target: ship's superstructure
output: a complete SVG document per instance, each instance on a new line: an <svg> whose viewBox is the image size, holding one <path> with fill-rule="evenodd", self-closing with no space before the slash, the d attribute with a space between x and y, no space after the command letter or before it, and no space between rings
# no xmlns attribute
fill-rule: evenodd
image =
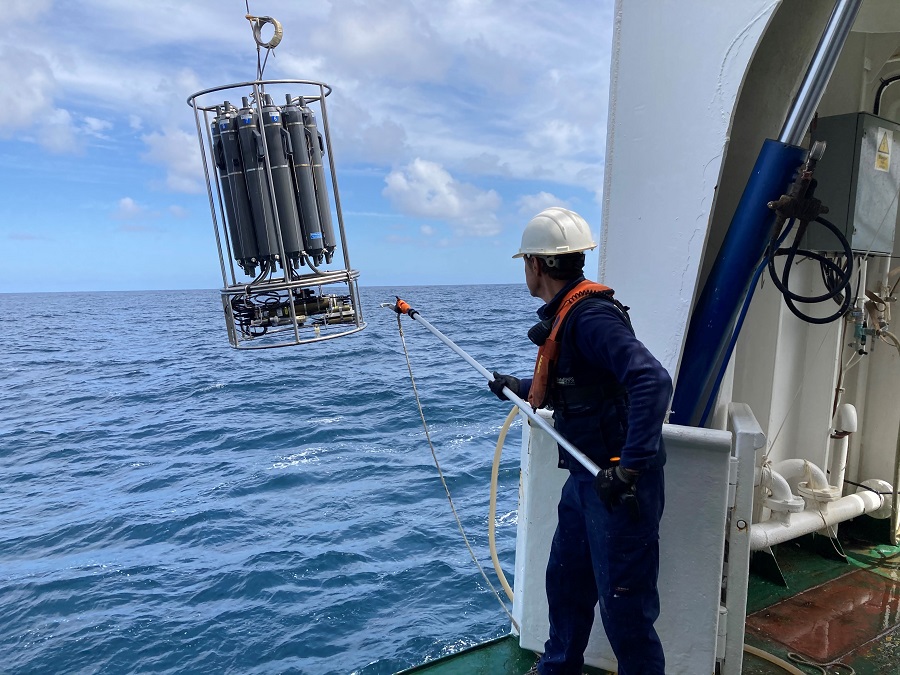
<svg viewBox="0 0 900 675"><path fill-rule="evenodd" d="M786 0L725 6L705 1L668 8L637 2L619 2L610 103L601 278L632 306L637 331L677 378L672 420L726 430L731 402L747 404L766 438L755 459L752 516L746 523L748 549L777 563L777 544L816 532L828 550L838 549L837 524L866 513L885 519L884 537L897 544L898 429L900 422L900 349L891 311L897 286L900 242L895 236L900 188L900 88L890 86L900 74L900 4L880 0L800 2ZM789 171L779 176L766 152L778 154ZM689 31L671 31L671 25L691 25L705 36L697 41ZM729 554L734 556L737 531L729 524ZM777 192L757 189L775 174ZM650 189L653 199L635 199L635 195ZM721 300L731 292L736 300L730 305ZM644 139L651 153L637 152Z"/></svg>
<svg viewBox="0 0 900 675"><path fill-rule="evenodd" d="M898 544L897 486L900 481L900 346L893 312L900 275L900 237L896 237L900 188L900 83L900 33L900 4L890 0L752 0L743 3L620 1L616 3L599 279L629 305L636 332L676 379L676 397L665 437L670 446L663 522L660 630L672 673L742 673L750 561L780 578L778 546L802 538L845 563L837 528L850 519L875 518L884 544ZM560 486L552 479L556 445L536 429L526 429L523 447L514 609L521 646L539 651L547 629L543 577ZM613 670L615 661L598 625L586 657L591 665ZM872 595L857 595L844 606L826 609L827 620L850 623ZM900 619L889 600L882 614L881 637L894 635ZM798 628L774 635L786 645L808 632L801 624L818 618L796 615ZM859 643L845 652L864 660Z"/></svg>

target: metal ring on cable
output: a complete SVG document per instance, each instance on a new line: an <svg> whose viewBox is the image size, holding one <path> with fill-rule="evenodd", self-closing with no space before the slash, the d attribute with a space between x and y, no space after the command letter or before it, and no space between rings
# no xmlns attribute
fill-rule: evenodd
<svg viewBox="0 0 900 675"><path fill-rule="evenodd" d="M257 17L248 14L246 17L253 25L253 33L254 39L259 46L268 49L274 49L281 41L283 37L283 28L280 22L272 17L266 16ZM266 24L272 24L274 28L274 33L270 40L263 41L261 33L261 29Z"/></svg>

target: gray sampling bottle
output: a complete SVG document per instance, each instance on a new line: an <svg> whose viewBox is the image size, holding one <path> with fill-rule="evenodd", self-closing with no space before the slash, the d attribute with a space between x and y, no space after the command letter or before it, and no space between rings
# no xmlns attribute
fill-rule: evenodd
<svg viewBox="0 0 900 675"><path fill-rule="evenodd" d="M212 124L213 149L215 161L220 182L233 255L247 276L254 276L257 263L258 252L245 179L242 166L241 155L236 126L237 110L226 100L223 105L217 108L217 115Z"/></svg>
<svg viewBox="0 0 900 675"><path fill-rule="evenodd" d="M264 98L265 104L261 112L265 137L269 158L279 224L286 256L295 263L301 260L300 252L304 249L300 238L300 226L291 175L292 171L286 156L286 146L289 142L287 132L283 127L281 110L274 104L270 95L266 94Z"/></svg>
<svg viewBox="0 0 900 675"><path fill-rule="evenodd" d="M324 246L322 231L320 225L313 172L310 160L303 118L300 108L293 104L289 93L286 97L286 103L282 110L283 120L290 139L290 155L295 181L297 202L300 212L305 250L319 264L323 258Z"/></svg>
<svg viewBox="0 0 900 675"><path fill-rule="evenodd" d="M278 239L275 227L275 217L265 169L265 156L258 124L258 112L250 106L248 97L242 97L242 107L238 114L238 133L248 195L253 219L260 258L273 263L279 255Z"/></svg>
<svg viewBox="0 0 900 675"><path fill-rule="evenodd" d="M332 223L330 207L323 162L324 141L317 128L315 116L312 110L307 106L304 97L299 97L299 105L303 120L315 186L316 200L325 253L325 262L331 262L336 245L334 230Z"/></svg>

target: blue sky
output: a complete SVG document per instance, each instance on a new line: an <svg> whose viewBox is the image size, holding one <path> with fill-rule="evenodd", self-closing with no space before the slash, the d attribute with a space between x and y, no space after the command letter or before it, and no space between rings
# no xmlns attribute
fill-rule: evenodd
<svg viewBox="0 0 900 675"><path fill-rule="evenodd" d="M265 77L320 80L332 86L328 112L350 256L365 285L522 282L521 261L512 261L524 222L547 205L561 204L581 212L599 235L613 1L367 0L310 1L250 0L251 13L276 17L284 25L284 37L266 66ZM217 288L222 282L193 117L185 98L202 89L255 78L256 54L243 0L5 0L0 17L0 84L6 93L0 137L0 252L0 292ZM588 270L596 270L596 251L589 257Z"/></svg>

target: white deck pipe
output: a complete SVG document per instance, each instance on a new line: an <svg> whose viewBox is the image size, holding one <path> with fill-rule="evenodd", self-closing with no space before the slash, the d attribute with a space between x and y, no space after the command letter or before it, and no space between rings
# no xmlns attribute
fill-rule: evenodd
<svg viewBox="0 0 900 675"><path fill-rule="evenodd" d="M774 500L780 502L789 502L796 499L786 479L779 473L768 466L756 469L756 484L768 489L772 493L768 500Z"/></svg>
<svg viewBox="0 0 900 675"><path fill-rule="evenodd" d="M843 493L844 482L849 448L849 435L857 431L858 425L858 418L856 408L851 404L843 404L838 407L833 430L830 436L831 440L831 449L830 478L835 486Z"/></svg>
<svg viewBox="0 0 900 675"><path fill-rule="evenodd" d="M786 479L792 490L796 490L797 486L800 482L808 482L807 488L815 489L825 489L829 487L828 479L824 472L817 466L808 460L800 459L788 459L776 463L771 466L772 470L780 474Z"/></svg>
<svg viewBox="0 0 900 675"><path fill-rule="evenodd" d="M820 509L810 510L792 514L786 519L777 519L751 525L750 536L750 550L759 550L817 531L826 526L830 526L882 508L884 504L884 497L871 490L862 490L855 494L849 495L833 502L822 503Z"/></svg>

